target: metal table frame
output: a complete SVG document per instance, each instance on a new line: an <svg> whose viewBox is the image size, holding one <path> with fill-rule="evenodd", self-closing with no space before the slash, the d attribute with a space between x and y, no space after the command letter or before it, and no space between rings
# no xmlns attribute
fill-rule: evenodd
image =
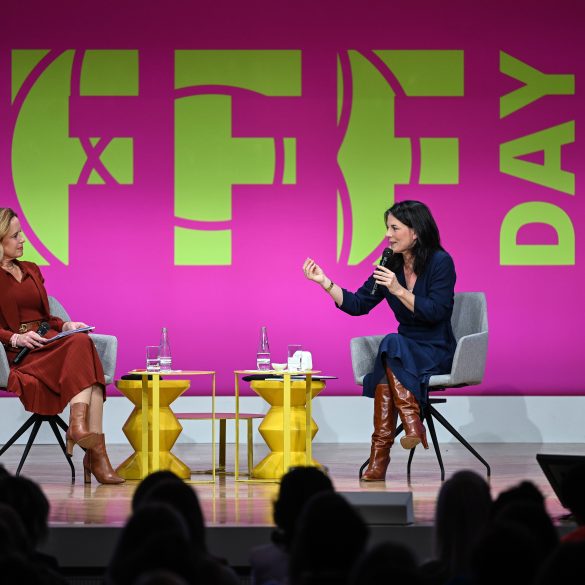
<svg viewBox="0 0 585 585"><path fill-rule="evenodd" d="M216 371L178 370L173 370L166 372L154 372L143 370L134 370L128 373L140 375L142 379L142 392L141 396L142 404L142 443L143 447L142 460L143 478L150 473L160 469L159 449L160 443L160 376L172 377L207 375L212 375L212 393L211 397L212 407L211 419L212 423L212 480L203 480L191 483L215 483L216 477L216 440L215 417L216 377ZM149 406L152 406L152 466L150 470L148 461L149 447L148 438L149 434L148 415ZM149 405L148 386L148 376L152 376L152 405Z"/></svg>
<svg viewBox="0 0 585 585"><path fill-rule="evenodd" d="M283 458L284 474L289 470L291 449L290 430L291 396L291 377L305 376L306 416L306 441L305 450L306 464L310 465L312 461L312 439L310 430L312 417L312 376L321 372L317 370L296 372L268 370L235 370L235 413L236 418L235 439L235 482L247 482L268 483L279 482L279 479L240 479L239 474L239 417L240 375L276 375L283 378L284 384L283 407Z"/></svg>

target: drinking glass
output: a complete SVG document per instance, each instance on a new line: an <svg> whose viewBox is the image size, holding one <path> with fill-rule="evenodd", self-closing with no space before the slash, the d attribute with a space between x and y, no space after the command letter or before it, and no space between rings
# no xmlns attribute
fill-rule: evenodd
<svg viewBox="0 0 585 585"><path fill-rule="evenodd" d="M302 370L302 346L297 344L288 345L288 354L287 367L289 371L294 372Z"/></svg>
<svg viewBox="0 0 585 585"><path fill-rule="evenodd" d="M160 372L160 359L159 354L160 346L146 346L146 370L150 372Z"/></svg>

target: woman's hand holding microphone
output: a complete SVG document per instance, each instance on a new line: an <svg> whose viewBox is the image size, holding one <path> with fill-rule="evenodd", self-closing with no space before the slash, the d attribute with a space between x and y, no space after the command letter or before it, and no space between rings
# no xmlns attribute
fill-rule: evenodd
<svg viewBox="0 0 585 585"><path fill-rule="evenodd" d="M34 349L40 347L46 343L46 339L40 336L37 332L33 331L29 331L23 334L16 334L11 338L12 346L15 347Z"/></svg>
<svg viewBox="0 0 585 585"><path fill-rule="evenodd" d="M387 288L392 295L397 295L406 289L398 282L395 274L387 268L382 266L377 266L373 274L374 279L379 285Z"/></svg>
<svg viewBox="0 0 585 585"><path fill-rule="evenodd" d="M23 334L14 334L11 338L10 342L13 347L33 349L43 346L47 340L35 331L29 331ZM82 322L74 322L68 321L63 324L62 331L68 331L82 328L88 326Z"/></svg>

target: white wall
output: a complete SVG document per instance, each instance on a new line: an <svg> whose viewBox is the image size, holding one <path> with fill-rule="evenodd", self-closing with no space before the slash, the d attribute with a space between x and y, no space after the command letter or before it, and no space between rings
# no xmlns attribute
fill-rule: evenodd
<svg viewBox="0 0 585 585"><path fill-rule="evenodd" d="M449 397L447 403L437 407L460 433L472 443L526 442L531 443L585 443L585 397ZM315 398L313 405L313 417L320 428L314 442L329 443L369 443L371 433L373 401L363 397L325 397ZM125 397L109 397L105 406L105 432L108 443L127 443L121 429L131 411L132 405ZM0 444L4 444L28 416L18 399L4 398L0 400ZM183 421L184 430L178 442L211 442L210 423L203 421ZM174 411L210 411L210 399L201 397L180 397L172 405ZM266 412L268 406L258 397L242 397L240 412ZM218 397L216 411L233 411L233 397ZM54 443L50 429L43 428L36 442ZM442 443L454 440L437 424L439 439ZM254 421L255 442L264 442L257 431L258 421ZM233 441L233 424L228 422L228 441ZM18 442L25 443L28 432ZM62 415L67 420L67 411ZM243 424L241 429L245 434L245 428Z"/></svg>

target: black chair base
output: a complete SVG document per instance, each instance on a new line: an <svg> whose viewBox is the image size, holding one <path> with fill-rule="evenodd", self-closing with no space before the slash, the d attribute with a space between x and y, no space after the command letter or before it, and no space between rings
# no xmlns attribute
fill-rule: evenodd
<svg viewBox="0 0 585 585"><path fill-rule="evenodd" d="M434 418L463 445L486 467L488 480L491 476L491 469L489 465L473 447L468 442L445 418L433 405L446 402L446 398L433 398L429 397L422 414L421 420L426 421L433 445L441 471L441 481L444 481L445 475L444 467L434 424ZM407 476L410 481L411 469L411 465L416 447L410 450L407 466ZM359 479L361 479L363 472L369 463L369 457L359 469ZM403 426L401 423L396 429L395 438L403 431Z"/></svg>
<svg viewBox="0 0 585 585"><path fill-rule="evenodd" d="M0 456L2 455L32 426L31 432L16 472L16 476L19 476L22 468L36 437L40 427L43 422L49 423L57 440L70 467L71 473L72 483L75 483L75 469L70 457L67 456L65 443L58 427L59 427L66 433L68 426L59 415L42 415L34 413L27 420L16 432L0 450Z"/></svg>

